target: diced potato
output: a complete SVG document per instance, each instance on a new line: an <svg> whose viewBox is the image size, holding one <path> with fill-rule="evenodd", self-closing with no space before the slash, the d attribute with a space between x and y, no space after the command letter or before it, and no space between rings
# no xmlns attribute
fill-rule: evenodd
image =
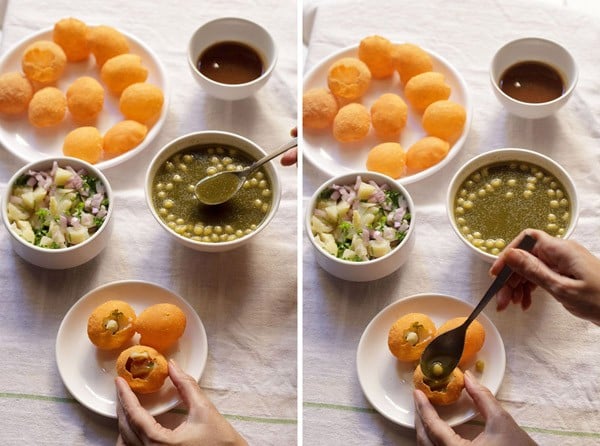
<svg viewBox="0 0 600 446"><path fill-rule="evenodd" d="M343 253L342 254L342 259L349 260L355 259L357 255L356 252L350 249L345 249Z"/></svg>
<svg viewBox="0 0 600 446"><path fill-rule="evenodd" d="M33 191L27 191L21 195L21 197L23 201L23 205L26 209L31 210L33 210L35 205L35 197Z"/></svg>
<svg viewBox="0 0 600 446"><path fill-rule="evenodd" d="M391 247L388 241L384 240L373 240L370 244L369 249L370 255L373 257L378 258L383 256L391 251Z"/></svg>
<svg viewBox="0 0 600 446"><path fill-rule="evenodd" d="M341 200L341 201L337 203L337 209L338 215L346 215L350 208L350 203L346 202L348 201Z"/></svg>
<svg viewBox="0 0 600 446"><path fill-rule="evenodd" d="M362 220L363 218L363 223L365 226L369 226L372 225L372 224L375 219L375 215L371 213L367 213L363 215Z"/></svg>
<svg viewBox="0 0 600 446"><path fill-rule="evenodd" d="M72 179L73 175L73 173L69 170L58 167L56 170L54 177L54 181L57 186L64 186L68 181Z"/></svg>
<svg viewBox="0 0 600 446"><path fill-rule="evenodd" d="M335 223L337 223L338 219L338 209L336 204L326 207L325 210L326 214L327 212L327 218L330 222Z"/></svg>
<svg viewBox="0 0 600 446"><path fill-rule="evenodd" d="M47 194L47 191L43 187L37 186L33 192L35 202L39 204L43 201Z"/></svg>
<svg viewBox="0 0 600 446"><path fill-rule="evenodd" d="M376 187L364 182L361 182L361 183L357 192L357 197L361 200L366 200L371 197L376 190L377 190Z"/></svg>
<svg viewBox="0 0 600 446"><path fill-rule="evenodd" d="M321 247L331 254L335 256L337 255L337 245L334 238L332 234L328 233L321 233L317 235L317 240Z"/></svg>
<svg viewBox="0 0 600 446"><path fill-rule="evenodd" d="M334 227L321 220L321 219L316 216L313 215L311 218L311 229L314 235L315 234L326 233L330 233L333 231Z"/></svg>
<svg viewBox="0 0 600 446"><path fill-rule="evenodd" d="M362 220L360 214L357 210L354 210L352 216L352 223L354 227L357 231L360 231L362 226Z"/></svg>
<svg viewBox="0 0 600 446"><path fill-rule="evenodd" d="M65 198L60 201L58 208L60 213L63 214L70 214L70 210L72 205L72 201L69 199Z"/></svg>
<svg viewBox="0 0 600 446"><path fill-rule="evenodd" d="M8 217L10 222L22 220L27 220L30 218L30 214L24 210L18 207L12 203L8 203L7 210Z"/></svg>
<svg viewBox="0 0 600 446"><path fill-rule="evenodd" d="M60 246L65 246L66 242L62 231L59 225L59 224L54 221L50 221L49 229L48 233L54 242L58 244Z"/></svg>
<svg viewBox="0 0 600 446"><path fill-rule="evenodd" d="M39 245L42 247L46 247L47 248L53 246L53 241L50 237L44 236L41 237Z"/></svg>
<svg viewBox="0 0 600 446"><path fill-rule="evenodd" d="M35 235L32 227L29 221L25 220L20 220L15 223L17 223L17 227L21 230L20 236L30 243L34 243L35 239Z"/></svg>
<svg viewBox="0 0 600 446"><path fill-rule="evenodd" d="M56 198L57 197L50 197L49 204L49 209L51 216L56 217L60 217L58 202Z"/></svg>
<svg viewBox="0 0 600 446"><path fill-rule="evenodd" d="M87 228L83 227L76 229L72 227L67 227L67 238L71 244L78 244L83 242L89 238L89 234Z"/></svg>

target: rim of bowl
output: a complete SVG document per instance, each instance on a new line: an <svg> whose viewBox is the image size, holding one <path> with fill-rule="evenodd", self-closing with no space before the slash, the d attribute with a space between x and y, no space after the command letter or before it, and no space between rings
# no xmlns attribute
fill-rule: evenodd
<svg viewBox="0 0 600 446"><path fill-rule="evenodd" d="M573 191L570 194L571 216L571 221L562 239L568 239L574 230L579 216L579 201L575 184L572 178L562 166L551 158L538 152L529 149L519 148L499 148L477 155L464 164L453 176L449 183L446 198L446 210L450 225L457 236L464 243L475 253L492 261L496 260L498 256L479 250L468 241L463 236L455 222L452 204L456 193L452 191L458 188L457 180L467 172L470 175L475 170L472 166L480 162L480 161L498 154L507 154L524 155L542 160L551 165L566 179L568 184L561 180L565 188ZM540 165L534 161L526 160L512 158L510 161L521 161L536 164L553 175L557 176L546 167ZM495 162L509 161L510 160L490 160L482 163L481 167L491 164Z"/></svg>
<svg viewBox="0 0 600 446"><path fill-rule="evenodd" d="M9 180L6 188L2 195L1 205L2 209L1 211L3 223L13 239L30 249L44 253L63 253L79 249L89 244L94 240L108 227L108 223L112 216L114 205L114 196L111 185L105 175L98 169L86 161L72 157L50 157L31 162L17 170ZM101 180L106 190L106 195L109 199L109 205L106 217L103 223L98 230L82 243L63 248L56 249L40 247L28 242L13 231L8 220L7 207L14 184L17 179L31 169L40 170L40 165L43 166L49 164L51 169L54 160L61 167L73 162L81 164L87 171Z"/></svg>
<svg viewBox="0 0 600 446"><path fill-rule="evenodd" d="M205 23L195 30L189 41L187 55L188 63L194 72L208 83L216 86L237 89L245 88L254 85L263 81L266 77L270 76L276 65L278 58L278 49L275 40L265 27L257 23L247 19L236 17L222 17ZM200 55L192 54L192 47L198 33L205 27L227 21L235 21L244 23L255 27L267 36L273 48L273 56L267 67L260 76L251 81L239 84L229 84L216 81L206 76L198 70L195 59ZM266 59L263 49L258 49L262 57Z"/></svg>
<svg viewBox="0 0 600 446"><path fill-rule="evenodd" d="M280 181L276 170L273 166L271 160L263 166L269 173L272 184L273 198L270 211L260 223L255 230L233 241L211 242L204 242L185 237L177 233L167 226L158 215L152 202L151 193L151 184L158 168L157 163L166 161L169 157L176 153L193 147L193 145L182 147L168 156L164 155L171 147L187 139L202 135L216 135L231 138L231 145L240 150L250 157L256 160L254 156L234 144L234 140L254 147L265 156L267 155L263 148L251 140L240 135L231 132L214 130L207 130L205 131L191 132L176 138L163 146L156 154L149 163L146 173L144 186L145 190L146 203L155 219L160 225L169 234L185 244L190 244L198 246L203 246L215 248L214 251L219 251L218 247L233 247L244 242L258 234L270 223L277 211L281 197L281 190ZM150 176L154 169L154 175ZM205 144L212 144L209 141ZM164 161L160 159L164 157ZM268 171L272 170L272 174Z"/></svg>
<svg viewBox="0 0 600 446"><path fill-rule="evenodd" d="M313 247L330 259L353 268L358 268L382 262L395 253L408 242L414 231L416 219L414 202L406 187L387 175L376 172L361 171L342 174L334 177L321 184L311 197L305 213L305 227L306 233ZM355 181L357 176L362 176L377 178L378 183L383 182L387 183L392 189L400 190L407 202L408 206L408 210L411 216L411 221L406 236L400 243L384 256L366 261L356 262L338 258L322 249L315 241L310 226L310 219L317 199L324 189L336 183L346 185L351 183L343 182L342 184L339 180L349 177L354 177Z"/></svg>
<svg viewBox="0 0 600 446"><path fill-rule="evenodd" d="M579 72L578 67L574 58L570 52L562 45L552 40L539 37L523 37L506 43L497 50L492 59L489 72L491 82L496 92L506 99L517 104L534 108L539 108L556 103L571 95L578 82ZM493 68L498 57L501 52L510 46L516 45L526 41L539 41L553 46L564 53L571 62L573 67L573 74L572 79L569 83L568 88L558 97L550 101L536 103L521 101L510 96L503 91L499 86L494 74ZM564 71L553 65L554 68L558 70L562 77L565 78ZM505 71L510 65L504 69ZM500 76L503 75L501 71ZM513 62L518 63L519 61Z"/></svg>

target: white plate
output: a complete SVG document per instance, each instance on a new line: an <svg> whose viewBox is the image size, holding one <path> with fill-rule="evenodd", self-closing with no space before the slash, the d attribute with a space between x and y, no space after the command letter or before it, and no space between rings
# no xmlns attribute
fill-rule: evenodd
<svg viewBox="0 0 600 446"><path fill-rule="evenodd" d="M206 332L197 312L182 298L170 291L152 283L141 281L119 281L104 285L87 293L67 312L59 328L56 341L56 359L60 375L69 392L84 406L102 415L116 418L116 393L114 380L117 375L115 367L116 360L121 350L107 352L97 349L90 341L87 335L87 323L89 316L95 308L106 301L116 299L128 302L138 314L150 305L161 303L171 303L180 307L186 315L186 330L176 345L166 353L167 360L173 358L184 371L199 380L206 364L208 351ZM153 415L164 413L177 405L180 401L177 391L168 378L161 389L155 393L138 396L142 405ZM132 344L138 344L139 335L135 334Z"/></svg>
<svg viewBox="0 0 600 446"><path fill-rule="evenodd" d="M360 339L357 354L357 371L360 384L365 395L374 408L389 420L404 426L414 428L413 379L414 364L400 362L390 353L387 342L389 329L398 318L407 313L416 312L428 315L438 327L449 319L469 315L474 307L454 297L436 294L421 294L402 299L386 307L369 323ZM506 358L503 342L496 328L484 314L480 314L477 319L484 326L486 333L485 344L476 356L486 363L483 373L474 372L475 377L495 395L499 388L504 375ZM438 415L452 426L463 423L474 417L476 413L473 403L464 390L459 400L452 405L437 407Z"/></svg>
<svg viewBox="0 0 600 446"><path fill-rule="evenodd" d="M377 138L372 127L367 137L360 141L349 143L340 143L333 136L330 128L321 130L303 130L303 152L307 160L326 175L334 176L352 172L366 170L366 162L369 149L384 141ZM471 124L472 114L472 107L466 83L458 71L443 58L431 51L427 51L433 59L433 70L442 73L452 90L450 99L462 105L466 110L467 118L462 135L452 146L447 156L433 167L417 172L409 172L397 181L403 184L409 184L427 177L440 170L454 158L463 146ZM327 72L333 62L343 57L357 57L358 46L352 46L341 50L322 60L304 77L303 91L316 87L327 88ZM378 80L373 78L369 89L360 102L368 108L383 93L394 93L399 95L409 104L405 97L398 73L395 72L391 78ZM399 142L405 150L426 135L421 124L421 116L409 105L408 122L400 137Z"/></svg>
<svg viewBox="0 0 600 446"><path fill-rule="evenodd" d="M68 132L78 127L72 120L68 112L61 124L49 128L37 129L29 123L26 114L15 116L0 116L0 143L11 153L26 162L32 162L46 157L63 156L62 147L64 139ZM129 41L130 53L139 55L148 71L147 81L161 88L164 95L164 104L160 115L150 128L146 137L137 147L119 156L98 162L95 166L101 170L112 167L135 156L147 147L159 133L166 119L169 101L169 92L165 70L154 52L134 36L121 31ZM108 91L100 78L100 72L95 63L95 58L91 55L87 61L77 62L67 62L67 68L55 86L65 93L70 84L80 76L89 76L98 80L105 89L103 110L94 124L102 134L119 121L125 119L119 109L119 98ZM37 40L52 40L52 27L38 32L22 40L6 52L0 60L0 74L12 71L21 71L21 58L26 47Z"/></svg>

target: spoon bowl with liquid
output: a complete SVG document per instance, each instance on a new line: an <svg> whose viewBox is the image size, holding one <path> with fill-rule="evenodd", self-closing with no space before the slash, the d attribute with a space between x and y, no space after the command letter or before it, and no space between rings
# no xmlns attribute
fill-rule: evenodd
<svg viewBox="0 0 600 446"><path fill-rule="evenodd" d="M297 146L297 138L295 137L270 154L256 161L249 166L241 170L233 171L223 171L204 178L195 185L194 192L199 201L208 205L216 205L224 203L233 197L239 191L247 177L267 162L280 155L290 149Z"/></svg>
<svg viewBox="0 0 600 446"><path fill-rule="evenodd" d="M434 338L425 349L422 354L420 360L421 370L426 377L434 382L442 382L447 379L458 364L463 353L467 328L475 319L492 298L504 285L513 272L508 265L505 265L490 286L479 303L468 317L463 324ZM516 248L531 252L536 241L533 237L526 235Z"/></svg>
<svg viewBox="0 0 600 446"><path fill-rule="evenodd" d="M560 109L570 98L578 80L578 70L574 59L567 49L555 42L546 39L536 38L522 38L508 43L498 50L492 60L490 71L490 79L494 93L500 102L510 113L523 118L534 119L550 116Z"/></svg>

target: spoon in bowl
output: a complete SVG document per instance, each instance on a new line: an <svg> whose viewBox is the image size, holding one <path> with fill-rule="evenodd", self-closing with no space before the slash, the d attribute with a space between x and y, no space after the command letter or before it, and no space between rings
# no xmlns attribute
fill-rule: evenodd
<svg viewBox="0 0 600 446"><path fill-rule="evenodd" d="M264 164L279 155L292 148L297 146L297 137L284 144L275 151L260 159L244 169L236 171L223 171L204 178L196 183L194 188L194 192L199 201L208 205L216 205L221 204L229 200L239 191L247 177Z"/></svg>
<svg viewBox="0 0 600 446"><path fill-rule="evenodd" d="M442 382L449 377L458 364L463 352L467 328L489 302L494 295L501 289L513 272L509 266L505 265L492 283L479 303L462 325L442 334L438 336L426 347L421 356L420 361L421 369L425 377L435 382ZM536 242L534 238L528 235L526 235L516 248L530 252Z"/></svg>

